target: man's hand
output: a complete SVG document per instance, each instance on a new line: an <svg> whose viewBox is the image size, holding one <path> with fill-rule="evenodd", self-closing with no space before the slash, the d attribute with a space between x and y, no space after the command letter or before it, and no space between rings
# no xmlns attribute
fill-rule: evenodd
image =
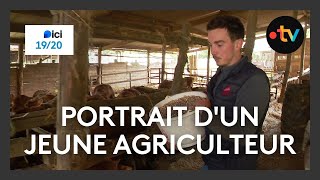
<svg viewBox="0 0 320 180"><path fill-rule="evenodd" d="M204 106L210 108L211 107L211 103L209 99L200 99L202 100L198 100L195 104L195 106Z"/></svg>

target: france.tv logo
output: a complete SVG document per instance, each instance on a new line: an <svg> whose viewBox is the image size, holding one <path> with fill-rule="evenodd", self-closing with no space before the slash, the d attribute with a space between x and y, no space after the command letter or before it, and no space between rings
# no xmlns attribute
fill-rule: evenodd
<svg viewBox="0 0 320 180"><path fill-rule="evenodd" d="M43 37L46 38L62 38L62 30L61 30L57 32L56 33L53 29L52 31L46 30L45 32L44 30Z"/></svg>
<svg viewBox="0 0 320 180"><path fill-rule="evenodd" d="M268 26L266 34L267 40L271 48L277 52L285 54L291 53L295 51L300 47L303 42L304 38L304 31L299 21L292 17L288 16L282 16L273 20Z"/></svg>

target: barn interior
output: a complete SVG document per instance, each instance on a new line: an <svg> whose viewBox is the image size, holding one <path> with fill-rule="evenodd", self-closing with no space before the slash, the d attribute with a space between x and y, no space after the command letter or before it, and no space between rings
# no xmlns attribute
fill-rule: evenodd
<svg viewBox="0 0 320 180"><path fill-rule="evenodd" d="M76 155L71 153L62 156L55 154L40 154L26 155L23 151L31 146L31 134L77 134L82 137L88 134L106 133L108 137L104 148L109 150L114 149L115 143L120 134L126 134L129 138L141 133L151 134L160 133L157 126L147 127L125 127L117 128L93 126L85 129L76 122L66 127L61 126L61 107L67 105L75 107L90 106L97 110L101 106L143 106L148 113L154 105L169 96L185 91L205 91L206 85L217 69L208 44L206 26L209 20L218 15L232 15L240 18L245 27L245 43L241 53L250 57L252 63L265 71L270 80L270 101L269 108L262 130L266 137L266 144L272 147L272 135L286 133L295 136L295 147L297 154L293 155L287 154L260 155L257 169L268 170L310 169L310 141L308 136L310 129L310 42L310 11L304 10L164 10L160 11L146 10L127 11L121 10L10 10L10 128L10 169L15 170L27 169L66 170L91 169L132 170L148 169L157 170L198 170L204 165L199 153L188 155L179 154L171 155L145 155L121 153L117 155L90 155L82 153ZM56 24L74 24L74 56L40 55L24 55L25 25L53 25ZM296 18L304 28L305 40L299 49L290 54L279 54L269 47L266 38L266 30L271 21L280 16L291 16ZM105 88L103 94L99 94L99 88ZM114 114L117 119L120 114Z"/></svg>

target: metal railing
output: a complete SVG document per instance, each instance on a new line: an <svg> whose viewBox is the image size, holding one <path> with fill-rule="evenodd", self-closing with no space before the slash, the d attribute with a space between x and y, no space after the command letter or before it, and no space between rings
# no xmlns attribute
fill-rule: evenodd
<svg viewBox="0 0 320 180"><path fill-rule="evenodd" d="M89 77L90 85L90 89L94 84L94 80L100 79L100 78L102 79L102 77L118 75L123 74L128 74L128 78L127 80L115 81L108 82L107 84L115 84L124 83L128 82L130 88L132 87L132 83L133 81L137 81L147 79L149 79L149 77L137 78L132 78L132 74L134 73L143 72L148 72L148 70L134 70L136 71L131 71L121 72L105 74L97 75L92 75ZM102 80L100 81L103 83Z"/></svg>
<svg viewBox="0 0 320 180"><path fill-rule="evenodd" d="M200 75L194 72L200 71L201 70L192 69L188 70L195 73L182 73L183 77L193 77L194 79L193 85L194 84L202 86L205 86L208 82L207 75ZM161 82L161 74L162 68L151 68L150 71L151 69L155 70L155 73L150 72L150 77L152 77L154 79L158 79L158 84L162 83ZM174 76L174 68L165 68L164 79L171 80L173 80ZM209 79L214 73L215 75L216 70L211 70L210 74L209 75ZM156 76L151 76L154 75Z"/></svg>
<svg viewBox="0 0 320 180"><path fill-rule="evenodd" d="M132 82L135 81L143 80L147 80L148 84L160 84L161 82L161 76L162 68L152 68L148 69L131 71L112 73L97 75L92 75L89 77L90 83L90 88L97 84L99 84L98 82L94 82L103 77L118 75L124 74L128 74L128 76L126 80L114 81L110 81L106 83L108 84L112 84L129 83L129 87L131 88L132 86ZM183 77L194 77L194 82L192 83L200 86L204 86L207 84L208 80L206 76L206 75L191 74L183 73ZM164 75L164 79L171 80L173 80L174 72L174 68L166 68L165 71ZM146 77L138 78L132 78L134 73L138 73L140 72L146 72L147 76ZM211 70L211 75L216 72L215 71ZM100 82L104 83L102 80Z"/></svg>

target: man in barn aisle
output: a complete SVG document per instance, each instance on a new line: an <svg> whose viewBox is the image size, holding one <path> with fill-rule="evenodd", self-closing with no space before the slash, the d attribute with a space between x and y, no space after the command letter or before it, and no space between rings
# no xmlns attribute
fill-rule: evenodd
<svg viewBox="0 0 320 180"><path fill-rule="evenodd" d="M256 169L256 165L258 154L245 154L245 138L240 138L239 154L234 153L235 149L233 139L228 136L231 134L260 134L262 125L269 105L270 96L269 81L264 71L258 68L249 61L248 57L241 54L241 50L244 40L244 27L241 21L237 17L229 16L218 16L207 23L208 39L211 48L211 52L216 63L219 67L216 73L211 79L207 86L207 91L208 99L197 103L200 106L205 106L211 108L212 114L214 114L213 106L225 107L225 120L229 122L233 121L233 116L238 115L238 122L233 126L227 127L222 124L220 119L220 115L212 117L214 118L206 128L206 139L201 143L204 150L209 149L209 134L213 134L216 145L216 134L222 134L221 147L224 150L229 150L229 154L219 154L216 146L210 154L202 156L205 163L204 169L214 170L215 169ZM240 114L239 110L242 105L251 114L253 114L254 105L258 107L258 126L248 123L244 126L240 126ZM208 119L206 113L202 113L201 120L204 121ZM238 114L233 115L233 107L238 107ZM259 150L259 140L255 140L258 146L251 148Z"/></svg>

